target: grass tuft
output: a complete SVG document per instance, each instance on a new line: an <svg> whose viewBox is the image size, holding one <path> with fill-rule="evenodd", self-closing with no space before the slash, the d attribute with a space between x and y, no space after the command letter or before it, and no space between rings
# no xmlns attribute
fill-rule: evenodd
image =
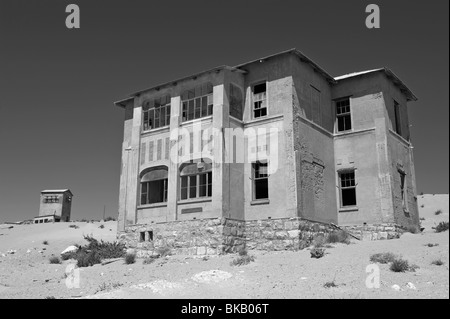
<svg viewBox="0 0 450 319"><path fill-rule="evenodd" d="M449 222L440 222L436 228L435 229L436 233L439 233L449 230Z"/></svg>
<svg viewBox="0 0 450 319"><path fill-rule="evenodd" d="M387 253L379 253L375 254L370 257L370 261L373 263L387 264L392 262L398 257L394 254L389 252Z"/></svg>
<svg viewBox="0 0 450 319"><path fill-rule="evenodd" d="M51 264L61 264L61 262L60 258L56 257L57 256L53 256L49 258L50 265Z"/></svg>
<svg viewBox="0 0 450 319"><path fill-rule="evenodd" d="M432 261L432 263L430 264L438 266L443 266L445 263L440 259L439 259Z"/></svg>
<svg viewBox="0 0 450 319"><path fill-rule="evenodd" d="M134 264L136 261L136 254L132 253L127 253L125 256L125 262L127 265L132 264Z"/></svg>
<svg viewBox="0 0 450 319"><path fill-rule="evenodd" d="M318 259L322 258L325 254L325 249L321 248L320 248L314 247L316 248L311 249L310 254L311 254L311 258L314 258Z"/></svg>

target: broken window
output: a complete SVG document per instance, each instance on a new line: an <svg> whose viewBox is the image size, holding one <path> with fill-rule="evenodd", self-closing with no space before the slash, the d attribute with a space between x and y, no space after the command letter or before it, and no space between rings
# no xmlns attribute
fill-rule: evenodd
<svg viewBox="0 0 450 319"><path fill-rule="evenodd" d="M267 106L266 83L260 83L262 84L255 85L253 88L253 117L256 118L263 117L267 115Z"/></svg>
<svg viewBox="0 0 450 319"><path fill-rule="evenodd" d="M168 179L167 168L162 168L158 169L153 169L144 174L141 179L141 205L157 203L167 202L168 190Z"/></svg>
<svg viewBox="0 0 450 319"><path fill-rule="evenodd" d="M144 101L143 106L143 113L144 117L143 122L143 130L145 131L153 129L170 125L170 113L171 99L170 95L167 95L154 99Z"/></svg>
<svg viewBox="0 0 450 319"><path fill-rule="evenodd" d="M347 98L342 100L336 101L336 107L337 127L337 131L340 132L348 131L352 129L351 116L350 104L350 100L351 99Z"/></svg>
<svg viewBox="0 0 450 319"><path fill-rule="evenodd" d="M402 206L404 211L407 212L408 212L407 194L406 179L406 173L402 171L399 171L400 177L401 196L402 200Z"/></svg>
<svg viewBox="0 0 450 319"><path fill-rule="evenodd" d="M339 173L340 191L341 207L351 207L357 205L356 196L355 171L347 171Z"/></svg>
<svg viewBox="0 0 450 319"><path fill-rule="evenodd" d="M180 199L183 200L196 198L211 197L212 195L212 167L211 163L207 163L202 160L198 161L198 160L183 165L180 174L181 185L180 194Z"/></svg>
<svg viewBox="0 0 450 319"><path fill-rule="evenodd" d="M397 134L402 135L401 126L401 120L400 105L394 99L394 113L395 121L394 125L395 125L394 129Z"/></svg>
<svg viewBox="0 0 450 319"><path fill-rule="evenodd" d="M253 200L267 199L269 198L268 189L268 162L259 161L252 163L253 193Z"/></svg>
<svg viewBox="0 0 450 319"><path fill-rule="evenodd" d="M209 116L213 114L213 87L211 83L205 83L192 89L186 90L181 94L182 106L182 120L186 121Z"/></svg>

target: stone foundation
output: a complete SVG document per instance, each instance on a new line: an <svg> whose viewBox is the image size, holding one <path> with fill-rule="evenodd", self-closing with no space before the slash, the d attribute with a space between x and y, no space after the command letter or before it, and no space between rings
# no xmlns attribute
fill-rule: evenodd
<svg viewBox="0 0 450 319"><path fill-rule="evenodd" d="M154 223L147 225L136 225L128 226L124 232L118 234L119 240L124 243L130 248L136 250L138 257L145 257L159 254L161 250L169 248L173 254L196 255L217 255L236 252L245 247L250 250L264 250L268 251L297 250L311 246L314 239L320 236L326 238L328 234L339 229L335 225L325 224L303 220L299 218L274 219L251 221L243 221L224 218L180 221L161 223ZM377 240L398 238L402 232L398 226L390 224L382 225L340 227L357 238L363 240Z"/></svg>

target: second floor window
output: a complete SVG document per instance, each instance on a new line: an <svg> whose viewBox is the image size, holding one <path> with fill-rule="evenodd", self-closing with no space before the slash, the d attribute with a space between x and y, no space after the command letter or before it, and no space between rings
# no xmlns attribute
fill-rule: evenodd
<svg viewBox="0 0 450 319"><path fill-rule="evenodd" d="M141 205L167 202L168 194L168 173L167 168L161 168L159 169L153 169L144 174L141 179Z"/></svg>
<svg viewBox="0 0 450 319"><path fill-rule="evenodd" d="M394 101L394 115L395 119L394 128L396 133L400 135L402 135L401 124L401 118L400 105L398 102Z"/></svg>
<svg viewBox="0 0 450 319"><path fill-rule="evenodd" d="M197 162L193 162L184 165L180 172L180 182L181 186L180 191L180 199L182 200L199 198L212 197L212 168L211 163L206 163L202 161L198 161Z"/></svg>
<svg viewBox="0 0 450 319"><path fill-rule="evenodd" d="M143 130L145 131L153 129L170 125L170 116L171 100L170 95L166 95L155 99L150 100L146 100L143 104L143 111L144 115L143 126Z"/></svg>
<svg viewBox="0 0 450 319"><path fill-rule="evenodd" d="M347 98L342 100L336 101L336 105L337 127L337 131L340 132L348 131L352 129L351 116L350 103L350 99Z"/></svg>
<svg viewBox="0 0 450 319"><path fill-rule="evenodd" d="M213 114L213 87L211 83L205 83L189 90L184 91L181 96L182 104L182 120L186 121L209 116Z"/></svg>
<svg viewBox="0 0 450 319"><path fill-rule="evenodd" d="M253 118L258 118L267 116L267 106L266 83L260 83L262 84L258 84L253 87Z"/></svg>

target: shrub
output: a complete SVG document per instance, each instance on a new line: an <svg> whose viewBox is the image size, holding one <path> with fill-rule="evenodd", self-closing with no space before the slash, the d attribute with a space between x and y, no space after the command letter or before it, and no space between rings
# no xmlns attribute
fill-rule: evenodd
<svg viewBox="0 0 450 319"><path fill-rule="evenodd" d="M133 253L127 253L125 256L125 262L127 265L132 264L134 264L136 261L136 255Z"/></svg>
<svg viewBox="0 0 450 319"><path fill-rule="evenodd" d="M422 208L424 208L426 206L422 204L421 207Z"/></svg>
<svg viewBox="0 0 450 319"><path fill-rule="evenodd" d="M396 258L392 263L390 267L390 270L394 272L399 272L414 271L419 268L417 265L410 265L408 261L400 258Z"/></svg>
<svg viewBox="0 0 450 319"><path fill-rule="evenodd" d="M340 231L334 231L329 234L327 240L328 243L341 243L350 244L350 237L348 233L342 230L338 230Z"/></svg>
<svg viewBox="0 0 450 319"><path fill-rule="evenodd" d="M322 258L325 254L325 249L321 248L318 248L317 247L313 248L310 252L311 256L311 258L315 258L317 259Z"/></svg>
<svg viewBox="0 0 450 319"><path fill-rule="evenodd" d="M439 259L432 261L432 263L430 264L438 266L443 266L445 263L440 259Z"/></svg>
<svg viewBox="0 0 450 319"><path fill-rule="evenodd" d="M105 227L103 224L99 226L100 229L104 229Z"/></svg>
<svg viewBox="0 0 450 319"><path fill-rule="evenodd" d="M69 225L69 229L70 228L78 229L80 227L76 225Z"/></svg>
<svg viewBox="0 0 450 319"><path fill-rule="evenodd" d="M248 252L246 248L244 247L242 247L238 252L239 256L247 256L248 254Z"/></svg>
<svg viewBox="0 0 450 319"><path fill-rule="evenodd" d="M230 264L232 266L241 266L246 265L250 263L255 261L255 257L250 255L242 255L232 261Z"/></svg>
<svg viewBox="0 0 450 319"><path fill-rule="evenodd" d="M61 260L57 257L55 256L53 256L49 258L50 265L51 264L61 264Z"/></svg>
<svg viewBox="0 0 450 319"><path fill-rule="evenodd" d="M449 222L440 222L436 228L435 229L436 232L438 233L443 232L449 230Z"/></svg>
<svg viewBox="0 0 450 319"><path fill-rule="evenodd" d="M436 211L435 214L437 216L443 214L442 209L441 211L440 209Z"/></svg>
<svg viewBox="0 0 450 319"><path fill-rule="evenodd" d="M44 245L49 245L49 242L46 240L45 240L41 243Z"/></svg>
<svg viewBox="0 0 450 319"><path fill-rule="evenodd" d="M387 264L393 262L397 257L395 254L391 253L379 253L375 254L370 257L370 261L373 263Z"/></svg>
<svg viewBox="0 0 450 319"><path fill-rule="evenodd" d="M324 236L323 235L319 235L313 238L312 244L314 248L321 248L325 245L326 241Z"/></svg>
<svg viewBox="0 0 450 319"><path fill-rule="evenodd" d="M44 298L46 299L57 299L53 296L48 296L46 297Z"/></svg>
<svg viewBox="0 0 450 319"><path fill-rule="evenodd" d="M104 221L106 222L111 221L115 221L115 218L108 216L110 217L107 217Z"/></svg>
<svg viewBox="0 0 450 319"><path fill-rule="evenodd" d="M339 286L333 281L329 282L328 282L323 285L324 288L336 288Z"/></svg>
<svg viewBox="0 0 450 319"><path fill-rule="evenodd" d="M117 258L121 258L125 256L125 245L121 243L116 242L112 243L108 242L104 242L103 240L99 241L94 238L90 236L85 236L84 239L88 241L88 244L84 246L78 246L78 250L73 252L69 252L61 256L63 260L72 259L77 260L77 267L87 267L92 266L96 264L100 264L103 259Z"/></svg>
<svg viewBox="0 0 450 319"><path fill-rule="evenodd" d="M420 221L425 221L426 220L423 216L422 218L421 216Z"/></svg>

